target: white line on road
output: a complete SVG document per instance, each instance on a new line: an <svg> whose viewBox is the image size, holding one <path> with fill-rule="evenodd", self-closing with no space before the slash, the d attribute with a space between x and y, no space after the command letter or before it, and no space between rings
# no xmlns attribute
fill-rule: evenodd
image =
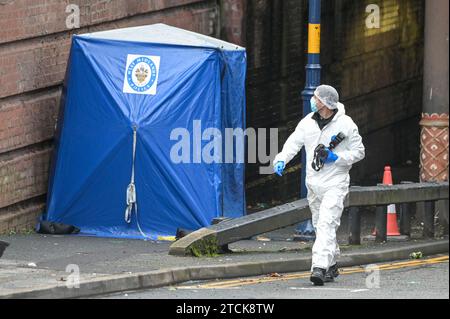
<svg viewBox="0 0 450 319"><path fill-rule="evenodd" d="M369 291L369 289L354 289L340 288L336 288L318 287L289 287L289 289L294 290L323 290L342 291L348 291L354 293Z"/></svg>
<svg viewBox="0 0 450 319"><path fill-rule="evenodd" d="M362 292L369 291L369 289L358 289L354 290L351 290L352 293Z"/></svg>
<svg viewBox="0 0 450 319"><path fill-rule="evenodd" d="M351 289L341 288L329 288L321 286L322 287L291 287L288 289L297 290L327 290L344 291L351 291Z"/></svg>
<svg viewBox="0 0 450 319"><path fill-rule="evenodd" d="M234 290L241 289L241 287L209 287L193 286L179 286L174 289L176 290L199 290L197 289L203 290L208 289L212 289L221 290L219 289L227 290L231 290L236 289Z"/></svg>

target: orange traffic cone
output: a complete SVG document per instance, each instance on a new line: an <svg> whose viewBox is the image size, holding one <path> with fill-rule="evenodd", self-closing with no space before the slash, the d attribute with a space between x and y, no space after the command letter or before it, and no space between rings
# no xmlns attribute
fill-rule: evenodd
<svg viewBox="0 0 450 319"><path fill-rule="evenodd" d="M387 236L400 236L399 227L398 228L396 209L395 203L390 205L388 205L387 216ZM393 182L391 168L390 166L386 166L384 169L383 182L384 185L393 185ZM374 237L375 236L377 232L376 228L373 232Z"/></svg>
<svg viewBox="0 0 450 319"><path fill-rule="evenodd" d="M387 236L399 236L400 234L397 222L397 219L396 208L395 204L390 204L392 205L388 205L387 218ZM393 185L393 182L391 168L390 166L386 166L384 170L383 180L383 184L386 185Z"/></svg>
<svg viewBox="0 0 450 319"><path fill-rule="evenodd" d="M399 228L397 222L397 217L395 204L390 204L392 205L388 205L387 218L387 236L400 236Z"/></svg>
<svg viewBox="0 0 450 319"><path fill-rule="evenodd" d="M391 168L390 166L385 166L384 170L383 181L382 183L385 185L393 185L393 181L392 177Z"/></svg>

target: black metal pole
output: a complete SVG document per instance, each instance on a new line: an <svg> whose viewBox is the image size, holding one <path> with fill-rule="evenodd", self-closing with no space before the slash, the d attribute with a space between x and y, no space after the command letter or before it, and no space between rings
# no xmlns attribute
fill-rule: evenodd
<svg viewBox="0 0 450 319"><path fill-rule="evenodd" d="M410 203L402 203L400 206L400 233L403 235L410 236L411 234L411 208L412 208Z"/></svg>
<svg viewBox="0 0 450 319"><path fill-rule="evenodd" d="M0 257L2 256L5 250L9 245L9 243L2 241L0 241Z"/></svg>
<svg viewBox="0 0 450 319"><path fill-rule="evenodd" d="M350 245L360 245L361 243L361 216L359 212L359 208L357 207L350 207L349 210L349 223L350 227L349 242Z"/></svg>
<svg viewBox="0 0 450 319"><path fill-rule="evenodd" d="M433 201L426 201L424 206L423 221L424 226L423 233L423 237L426 238L434 238L435 233L434 226L435 206L435 202Z"/></svg>
<svg viewBox="0 0 450 319"><path fill-rule="evenodd" d="M412 208L413 210L413 204L411 203L402 203L400 206L400 233L403 235L409 236L410 238L411 232L411 218L413 213ZM401 184L403 185L407 184L411 184L414 182L408 181L402 181Z"/></svg>
<svg viewBox="0 0 450 319"><path fill-rule="evenodd" d="M376 236L375 241L378 242L386 242L387 240L387 206L383 205L384 206L377 206L376 211Z"/></svg>

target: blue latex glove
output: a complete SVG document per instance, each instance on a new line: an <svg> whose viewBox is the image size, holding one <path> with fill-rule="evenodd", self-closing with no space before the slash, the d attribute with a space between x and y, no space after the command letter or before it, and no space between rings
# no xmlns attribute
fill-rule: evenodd
<svg viewBox="0 0 450 319"><path fill-rule="evenodd" d="M325 161L325 163L331 163L335 162L338 158L338 156L330 150L327 147L326 149L328 152L328 156Z"/></svg>
<svg viewBox="0 0 450 319"><path fill-rule="evenodd" d="M281 161L278 161L274 166L274 171L277 175L282 176L282 173L285 167L285 162Z"/></svg>

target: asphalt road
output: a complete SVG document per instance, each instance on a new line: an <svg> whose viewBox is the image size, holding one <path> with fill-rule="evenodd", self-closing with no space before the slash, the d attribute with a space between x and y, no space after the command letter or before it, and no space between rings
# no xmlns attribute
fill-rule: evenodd
<svg viewBox="0 0 450 319"><path fill-rule="evenodd" d="M166 287L142 291L121 293L96 298L121 299L274 299L278 298L287 299L414 299L449 299L449 269L448 255L425 259L400 261L389 263L377 264L377 268L364 266L341 269L342 273L334 283L329 283L322 287L314 287L309 281L309 272L290 274L274 274L264 277L241 278L206 282L193 282L171 287Z"/></svg>

